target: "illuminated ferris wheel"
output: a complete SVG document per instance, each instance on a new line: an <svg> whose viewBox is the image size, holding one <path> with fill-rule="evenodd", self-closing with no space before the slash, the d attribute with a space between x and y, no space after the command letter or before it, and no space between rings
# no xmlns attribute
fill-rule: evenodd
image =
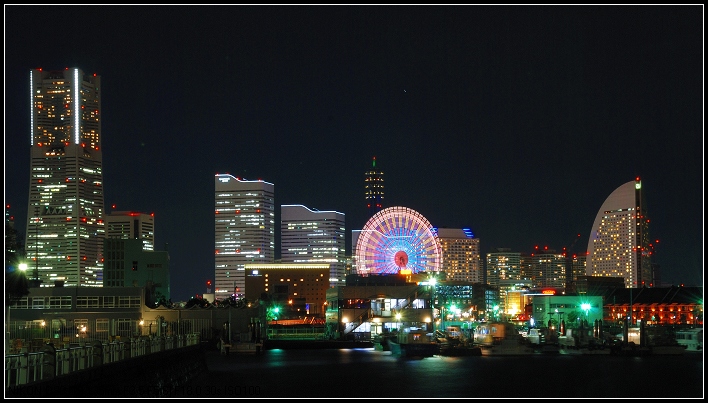
<svg viewBox="0 0 708 403"><path fill-rule="evenodd" d="M367 222L359 235L356 246L356 260L357 272L362 275L375 274L395 274L402 270L408 270L412 273L427 272L436 272L440 270L442 261L441 247L435 231L427 219L415 210L398 206L383 209L377 213Z"/></svg>

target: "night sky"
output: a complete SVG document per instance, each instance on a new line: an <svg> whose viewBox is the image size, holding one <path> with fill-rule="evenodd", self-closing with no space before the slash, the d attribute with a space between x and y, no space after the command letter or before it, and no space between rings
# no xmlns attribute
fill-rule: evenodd
<svg viewBox="0 0 708 403"><path fill-rule="evenodd" d="M226 173L252 180L261 179L275 184L276 222L276 254L279 258L280 204L302 204L315 210L335 210L346 214L347 254L351 254L350 231L362 228L368 218L364 194L364 176L374 155L385 179L384 207L403 206L420 212L436 227L470 228L480 240L482 254L500 246L531 253L536 245L560 251L581 235L572 252L585 253L592 224L604 200L618 187L640 175L644 187L652 241L657 240L653 261L660 264L665 284L703 285L703 6L49 6L5 6L5 198L19 230L24 234L29 182L29 69L76 67L102 76L102 148L106 208L155 213L156 249L169 245L172 301L182 301L205 290L204 282L214 276L214 174Z"/></svg>

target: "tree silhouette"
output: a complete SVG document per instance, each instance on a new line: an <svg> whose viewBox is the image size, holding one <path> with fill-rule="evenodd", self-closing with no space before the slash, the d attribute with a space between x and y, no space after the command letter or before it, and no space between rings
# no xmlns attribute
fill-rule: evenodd
<svg viewBox="0 0 708 403"><path fill-rule="evenodd" d="M21 235L9 222L6 222L5 240L6 246L5 261L6 259L5 285L6 304L8 307L15 304L21 298L29 294L29 282L25 273L19 269L20 264L25 258L24 248L22 242L20 241Z"/></svg>

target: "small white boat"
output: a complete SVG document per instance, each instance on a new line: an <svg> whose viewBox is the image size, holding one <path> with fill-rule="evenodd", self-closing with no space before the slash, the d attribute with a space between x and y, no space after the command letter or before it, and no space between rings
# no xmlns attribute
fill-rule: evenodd
<svg viewBox="0 0 708 403"><path fill-rule="evenodd" d="M698 352L702 351L703 337L703 328L692 328L688 329L676 330L675 335L676 342L681 346L683 346L687 352Z"/></svg>

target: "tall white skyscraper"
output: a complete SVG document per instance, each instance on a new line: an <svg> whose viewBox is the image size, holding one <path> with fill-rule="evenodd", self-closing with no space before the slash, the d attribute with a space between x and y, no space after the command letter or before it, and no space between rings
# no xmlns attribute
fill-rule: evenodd
<svg viewBox="0 0 708 403"><path fill-rule="evenodd" d="M639 177L620 186L609 195L602 205L596 216L589 239L587 251L587 276L598 276L623 277L625 281L625 287L634 288L652 284L648 228L649 224L644 205L642 183Z"/></svg>
<svg viewBox="0 0 708 403"><path fill-rule="evenodd" d="M28 276L44 286L102 286L102 255L104 234L104 200L102 170L101 131L101 79L96 74L88 75L76 67L57 71L29 70L30 134L29 140L31 157L28 209L25 246L28 262Z"/></svg>
<svg viewBox="0 0 708 403"><path fill-rule="evenodd" d="M222 299L234 294L243 295L245 291L245 263L273 263L275 244L274 224L275 220L274 201L274 184L260 180L243 180L228 174L216 174L215 179L215 299Z"/></svg>
<svg viewBox="0 0 708 403"><path fill-rule="evenodd" d="M302 205L281 205L281 262L286 263L329 263L331 268L329 281L331 286L343 285L345 278L345 261L346 257L345 244L345 214L334 211L317 211Z"/></svg>
<svg viewBox="0 0 708 403"><path fill-rule="evenodd" d="M137 239L141 240L143 251L154 251L154 214L150 214L130 211L113 211L104 216L106 235L107 238L116 239Z"/></svg>

